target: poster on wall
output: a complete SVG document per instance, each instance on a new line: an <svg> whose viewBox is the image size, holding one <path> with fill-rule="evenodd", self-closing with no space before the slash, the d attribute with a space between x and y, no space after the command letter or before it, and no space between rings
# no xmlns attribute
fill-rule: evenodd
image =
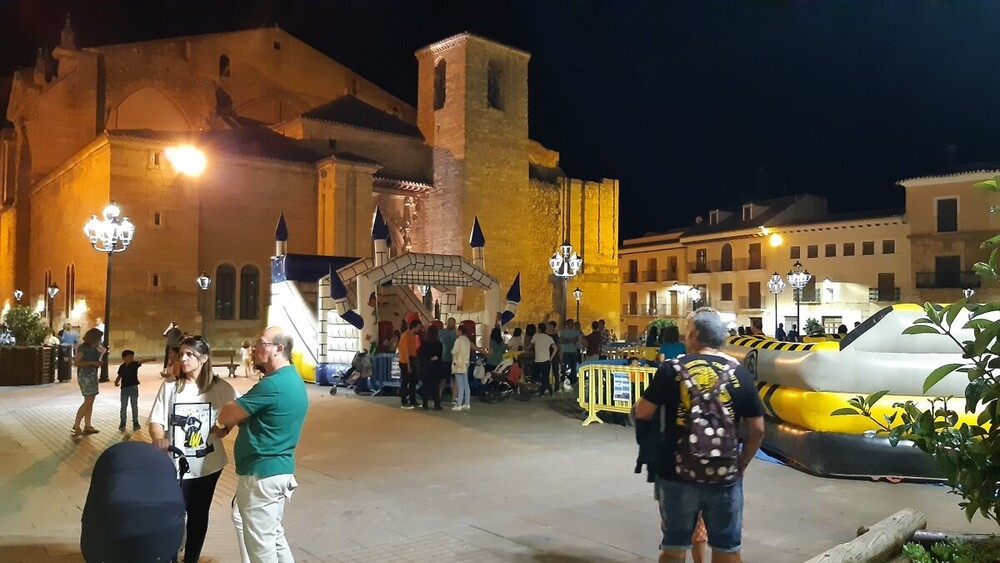
<svg viewBox="0 0 1000 563"><path fill-rule="evenodd" d="M616 402L627 402L631 403L631 386L629 374L625 372L613 372L613 390L612 399Z"/></svg>
<svg viewBox="0 0 1000 563"><path fill-rule="evenodd" d="M212 425L212 414L211 403L175 403L171 417L171 443L183 451L186 457L203 457L208 446L208 434Z"/></svg>

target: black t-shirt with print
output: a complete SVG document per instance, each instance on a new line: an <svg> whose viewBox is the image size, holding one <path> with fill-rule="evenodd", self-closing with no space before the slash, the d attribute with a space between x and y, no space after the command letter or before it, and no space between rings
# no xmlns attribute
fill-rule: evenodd
<svg viewBox="0 0 1000 563"><path fill-rule="evenodd" d="M664 449L661 459L673 460L677 441L685 431L685 425L689 404L687 393L681 394L680 373L673 368L672 362L664 362L658 370L650 384L641 397L645 400L665 408L668 416ZM737 426L741 418L763 416L762 404L753 384L753 376L746 368L740 366L735 369L735 380L731 380L723 389L722 397L728 411L733 415ZM707 391L713 389L719 374L727 368L727 359L720 356L712 355L688 354L677 359L685 366L701 389ZM675 479L672 463L667 463L657 472L661 478L671 480ZM657 414L655 421L660 420Z"/></svg>

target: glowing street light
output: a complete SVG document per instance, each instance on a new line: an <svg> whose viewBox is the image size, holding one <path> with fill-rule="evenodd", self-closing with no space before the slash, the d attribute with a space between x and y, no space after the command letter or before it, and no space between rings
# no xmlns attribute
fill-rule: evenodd
<svg viewBox="0 0 1000 563"><path fill-rule="evenodd" d="M801 298L801 291L809 282L813 276L807 271L799 261L796 261L791 269L786 276L789 284L795 289L796 303L796 317L798 334L801 336L803 329L800 316Z"/></svg>
<svg viewBox="0 0 1000 563"><path fill-rule="evenodd" d="M126 217L121 217L121 209L112 201L102 212L102 219L93 216L84 227L84 231L94 249L107 255L106 287L104 321L103 344L106 351L109 347L111 285L112 279L112 254L124 252L132 241L135 231L135 225ZM108 354L104 353L102 363L100 381L108 381Z"/></svg>
<svg viewBox="0 0 1000 563"><path fill-rule="evenodd" d="M187 176L194 177L200 176L204 171L207 164L207 160L204 153L196 147L189 145L181 145L167 148L164 153L176 172Z"/></svg>
<svg viewBox="0 0 1000 563"><path fill-rule="evenodd" d="M13 293L14 296L16 301L19 303L23 296L23 291L18 289L15 289Z"/></svg>
<svg viewBox="0 0 1000 563"><path fill-rule="evenodd" d="M774 272L767 283L767 286L770 293L774 295L775 309L775 335L777 338L778 330L778 295L783 292L783 290L786 286L780 274Z"/></svg>
<svg viewBox="0 0 1000 563"><path fill-rule="evenodd" d="M48 316L50 330L53 326L53 301L55 297L59 291L58 285L54 283L46 289L47 298L46 305Z"/></svg>
<svg viewBox="0 0 1000 563"><path fill-rule="evenodd" d="M573 291L573 295L576 301L576 318L577 322L580 322L580 303L583 293L583 291L578 287Z"/></svg>

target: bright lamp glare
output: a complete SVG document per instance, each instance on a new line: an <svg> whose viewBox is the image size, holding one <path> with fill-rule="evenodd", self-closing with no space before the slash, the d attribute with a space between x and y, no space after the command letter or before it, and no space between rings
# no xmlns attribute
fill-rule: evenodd
<svg viewBox="0 0 1000 563"><path fill-rule="evenodd" d="M207 161L203 152L195 147L190 145L183 145L181 146L170 147L165 150L165 155L173 167L178 173L193 177L201 175L206 167Z"/></svg>
<svg viewBox="0 0 1000 563"><path fill-rule="evenodd" d="M774 233L770 235L768 240L771 247L777 247L783 244L783 238L779 233Z"/></svg>

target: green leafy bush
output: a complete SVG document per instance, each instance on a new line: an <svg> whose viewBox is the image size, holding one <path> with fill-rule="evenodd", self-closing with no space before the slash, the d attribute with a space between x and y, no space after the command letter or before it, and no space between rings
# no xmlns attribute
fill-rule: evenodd
<svg viewBox="0 0 1000 563"><path fill-rule="evenodd" d="M903 553L915 563L944 563L948 562L961 563L980 563L1000 561L1000 547L994 542L964 542L957 539L933 544L929 550L917 543L907 543L903 548Z"/></svg>
<svg viewBox="0 0 1000 563"><path fill-rule="evenodd" d="M45 321L30 307L17 305L10 309L4 317L3 321L15 339L17 345L28 346L34 346L41 345L49 330Z"/></svg>
<svg viewBox="0 0 1000 563"><path fill-rule="evenodd" d="M805 334L809 336L825 336L825 330L823 326L817 319L813 318L809 318L805 323L804 328Z"/></svg>

